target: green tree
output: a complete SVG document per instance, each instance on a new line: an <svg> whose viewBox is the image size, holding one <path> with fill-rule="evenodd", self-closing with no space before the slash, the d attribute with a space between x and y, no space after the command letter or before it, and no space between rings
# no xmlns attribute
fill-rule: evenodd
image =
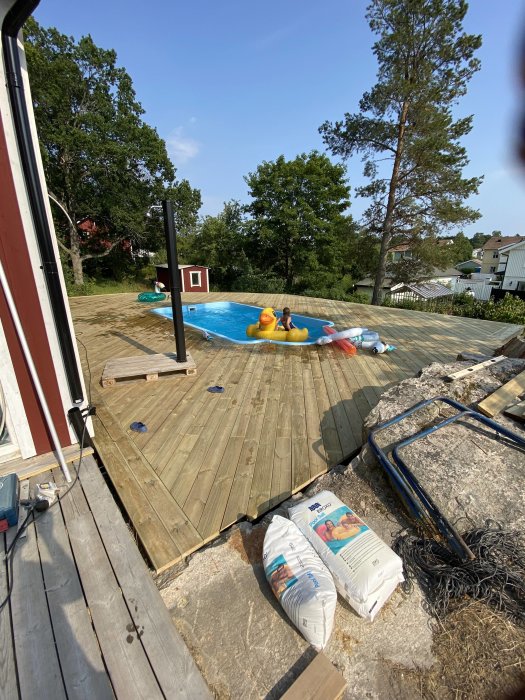
<svg viewBox="0 0 525 700"><path fill-rule="evenodd" d="M185 182L175 183L175 172L167 154L165 144L156 131L142 120L143 109L136 99L131 79L124 69L117 66L115 51L98 48L88 35L77 42L53 28L44 29L32 18L25 24L26 49L35 115L46 177L52 199L59 245L70 258L75 285L82 285L84 264L88 260L108 255L125 240L139 248L153 249L160 242L161 222L153 219L148 222L145 215L149 206L168 196L173 197L179 218L186 223L196 216L201 196ZM96 228L86 235L75 223L87 216L95 222Z"/></svg>
<svg viewBox="0 0 525 700"><path fill-rule="evenodd" d="M485 234L481 232L477 232L470 240L473 249L482 248L485 243L491 238L491 234Z"/></svg>
<svg viewBox="0 0 525 700"><path fill-rule="evenodd" d="M206 216L199 224L195 233L191 238L190 246L192 262L210 267L213 284L221 290L232 291L236 280L251 270L244 248L245 244L245 223L243 208L239 202L233 200L224 204L223 210L216 216Z"/></svg>
<svg viewBox="0 0 525 700"><path fill-rule="evenodd" d="M330 267L334 259L334 243L337 225L341 223L343 213L349 205L349 188L345 180L345 166L333 164L325 155L313 151L309 154L302 154L288 162L282 155L272 162L264 162L245 178L253 201L247 208L253 217L251 240L253 248L253 259L261 270L271 272L285 280L286 290L291 291L302 276L306 276L320 267Z"/></svg>
<svg viewBox="0 0 525 700"><path fill-rule="evenodd" d="M462 170L469 160L459 140L472 129L472 117L453 119L452 108L465 93L468 80L480 67L474 53L481 45L481 37L463 33L462 24L467 8L466 0L373 0L366 11L371 30L379 36L373 48L378 62L378 80L375 86L361 98L358 114L346 114L344 120L334 123L326 122L319 128L325 143L332 153L346 159L359 152L364 156L364 174L370 182L356 191L358 196L369 198L370 204L364 216L367 228L379 237L381 243L372 303L380 304L388 251L392 244L411 238L437 234L450 227L479 219L479 213L466 206L463 201L477 191L482 178L463 179Z"/></svg>
<svg viewBox="0 0 525 700"><path fill-rule="evenodd" d="M458 233L453 239L453 241L451 245L445 247L450 264L455 265L461 262L464 262L472 258L473 248L471 241L462 233Z"/></svg>

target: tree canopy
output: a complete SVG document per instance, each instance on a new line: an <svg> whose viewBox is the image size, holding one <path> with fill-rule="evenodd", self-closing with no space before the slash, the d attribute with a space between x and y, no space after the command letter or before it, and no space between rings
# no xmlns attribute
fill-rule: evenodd
<svg viewBox="0 0 525 700"><path fill-rule="evenodd" d="M379 36L373 48L378 62L377 84L360 99L358 114L347 113L342 121L325 123L319 128L325 143L332 153L346 159L358 153L362 155L368 184L355 190L358 196L366 197L370 202L364 216L364 226L381 241L372 303L380 303L389 247L401 242L413 242L424 236L436 236L453 227L476 220L480 214L464 203L470 195L477 193L482 178L463 178L462 171L468 162L466 151L459 140L472 129L472 117L455 118L452 109L465 92L469 79L480 67L474 52L481 46L481 37L464 33L461 26L468 7L464 0L372 0L366 13L370 28Z"/></svg>
<svg viewBox="0 0 525 700"><path fill-rule="evenodd" d="M282 155L272 162L264 162L245 178L253 201L248 205L247 210L253 217L250 236L262 268L284 279L286 288L289 292L298 284L307 284L312 275L322 270L330 270L337 254L337 236L344 219L343 214L349 205L349 188L345 180L345 168L341 165L334 164L324 155L314 151L287 161Z"/></svg>
<svg viewBox="0 0 525 700"><path fill-rule="evenodd" d="M117 63L116 52L96 47L90 36L83 37L77 42L54 28L44 29L32 17L25 25L26 52L34 107L46 177L52 200L59 244L69 257L73 269L75 285L82 284L84 261L110 254L122 241L152 251L161 243L161 224L152 220L148 223L145 216L149 206L165 198L173 199L180 226L195 225L201 195L185 181L176 182L174 168L168 157L165 144L154 129L142 121L143 110L135 95L130 76ZM86 217L91 221L89 231L81 231L76 223Z"/></svg>

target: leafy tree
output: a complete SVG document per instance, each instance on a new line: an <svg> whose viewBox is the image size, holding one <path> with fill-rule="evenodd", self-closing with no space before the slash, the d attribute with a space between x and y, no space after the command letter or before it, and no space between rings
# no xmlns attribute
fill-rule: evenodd
<svg viewBox="0 0 525 700"><path fill-rule="evenodd" d="M289 292L302 277L323 268L330 268L336 256L335 240L338 226L342 220L343 213L349 205L349 188L345 181L345 166L333 164L325 155L314 152L300 155L293 160L287 161L280 155L276 161L263 163L245 178L253 201L246 209L254 216L250 235L253 257L259 269L283 278Z"/></svg>
<svg viewBox="0 0 525 700"><path fill-rule="evenodd" d="M370 204L365 214L365 226L380 238L380 251L372 303L380 304L389 248L407 238L436 235L449 227L476 220L480 214L464 204L464 200L477 191L482 178L462 178L462 169L469 161L459 140L472 129L472 117L453 119L452 108L465 93L468 80L480 67L474 53L481 45L481 37L462 32L462 23L468 7L465 0L372 0L366 12L370 27L379 37L373 49L379 63L377 84L360 100L360 113L346 114L344 120L334 123L326 122L319 128L325 143L332 153L346 159L357 153L363 154L364 174L370 182L357 190L357 195L369 198Z"/></svg>
<svg viewBox="0 0 525 700"><path fill-rule="evenodd" d="M459 233L454 237L452 245L446 246L446 251L447 251L450 264L454 265L468 260L472 258L473 248L471 241L462 233Z"/></svg>
<svg viewBox="0 0 525 700"><path fill-rule="evenodd" d="M192 262L209 266L213 283L221 290L232 291L237 280L252 269L245 252L245 222L243 208L238 201L233 200L224 204L223 211L216 216L206 216L199 224L195 233L189 241Z"/></svg>
<svg viewBox="0 0 525 700"><path fill-rule="evenodd" d="M53 28L44 29L32 18L25 26L26 49L34 107L46 177L50 191L60 248L69 256L76 286L83 283L83 267L86 260L107 256L125 240L128 251L132 242L136 247L153 249L159 244L162 227L160 220L147 221L145 215L149 206L168 196L174 198L176 211L184 226L196 218L201 196L187 182L175 183L175 170L167 155L165 144L156 131L142 121L143 109L137 101L130 77L123 68L117 67L115 51L98 48L88 35L77 42ZM86 217L95 223L90 232L82 232L75 223Z"/></svg>
<svg viewBox="0 0 525 700"><path fill-rule="evenodd" d="M406 283L415 283L420 282L426 279L428 280L432 275L433 266L427 261L421 258L415 256L411 258L402 258L401 260L387 263L387 273L391 278L391 284Z"/></svg>
<svg viewBox="0 0 525 700"><path fill-rule="evenodd" d="M470 240L473 249L482 248L485 243L491 238L491 234L485 234L481 232L477 232Z"/></svg>

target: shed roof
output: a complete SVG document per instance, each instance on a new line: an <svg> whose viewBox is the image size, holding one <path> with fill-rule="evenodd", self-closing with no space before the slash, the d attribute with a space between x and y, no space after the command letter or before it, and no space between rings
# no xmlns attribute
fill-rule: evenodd
<svg viewBox="0 0 525 700"><path fill-rule="evenodd" d="M409 284L401 283L392 287L391 291L394 292L410 291L417 295L418 295L425 299L437 298L439 297L452 295L453 293L449 288L439 283L432 283Z"/></svg>
<svg viewBox="0 0 525 700"><path fill-rule="evenodd" d="M196 267L208 269L210 268L208 266L193 264L179 264L178 267L179 271L181 269L195 267ZM163 264L158 264L154 266L157 268L162 268L167 269L169 264L165 263Z"/></svg>

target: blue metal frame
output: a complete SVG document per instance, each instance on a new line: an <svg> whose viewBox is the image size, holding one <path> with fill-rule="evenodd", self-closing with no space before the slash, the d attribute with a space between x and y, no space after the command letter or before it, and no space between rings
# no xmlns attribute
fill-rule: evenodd
<svg viewBox="0 0 525 700"><path fill-rule="evenodd" d="M471 559L475 557L459 534L442 513L400 456L399 451L415 441L431 434L437 430L460 419L468 417L478 421L525 449L525 439L498 423L452 399L445 397L436 397L421 402L390 420L378 425L369 435L368 442L372 451L389 477L411 515L420 520L434 524L456 553L463 559ZM392 451L392 462L382 448L377 444L376 436L379 432L404 419L434 402L442 402L456 409L458 413L397 443Z"/></svg>

